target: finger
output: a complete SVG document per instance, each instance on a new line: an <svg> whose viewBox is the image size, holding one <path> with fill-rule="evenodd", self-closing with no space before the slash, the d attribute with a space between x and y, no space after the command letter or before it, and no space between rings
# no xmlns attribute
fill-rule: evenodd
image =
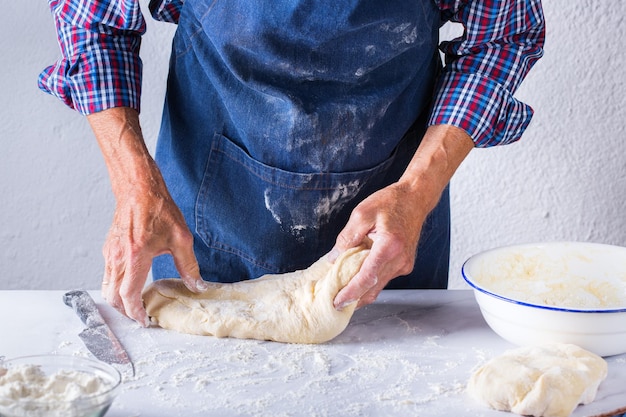
<svg viewBox="0 0 626 417"><path fill-rule="evenodd" d="M379 280L379 282L362 296L358 299L357 309L367 305L371 304L376 301L377 298L381 291L386 287L387 281L383 280Z"/></svg>
<svg viewBox="0 0 626 417"><path fill-rule="evenodd" d="M115 287L115 283L110 281L105 277L102 282L101 289L101 293L104 300L111 306L121 313L126 315L118 291Z"/></svg>
<svg viewBox="0 0 626 417"><path fill-rule="evenodd" d="M369 291L376 286L379 281L379 276L380 260L372 250L365 259L359 271L341 291L337 295L334 301L334 305L337 310L341 310L348 305L357 301Z"/></svg>
<svg viewBox="0 0 626 417"><path fill-rule="evenodd" d="M130 263L130 268L126 269L124 277L119 288L119 294L126 315L144 327L148 327L150 323L148 316L143 304L142 297L142 292L151 264L151 257L147 260L143 259Z"/></svg>
<svg viewBox="0 0 626 417"><path fill-rule="evenodd" d="M109 305L122 314L126 316L126 314L122 300L119 294L119 286L116 281L110 281L105 278L102 283L101 292L103 298ZM121 282L121 279L118 281Z"/></svg>
<svg viewBox="0 0 626 417"><path fill-rule="evenodd" d="M194 293L203 292L208 289L208 284L201 278L199 266L197 259L193 250L193 238L189 232L189 235L176 246L172 248L171 253L173 257L176 268L180 275L183 282L188 289Z"/></svg>
<svg viewBox="0 0 626 417"><path fill-rule="evenodd" d="M123 279L125 269L122 257L122 252L118 246L112 243L109 237L103 248L103 254L105 261L105 269L102 282L101 291L103 297L106 302L122 314L126 315L123 303L119 294L119 288Z"/></svg>

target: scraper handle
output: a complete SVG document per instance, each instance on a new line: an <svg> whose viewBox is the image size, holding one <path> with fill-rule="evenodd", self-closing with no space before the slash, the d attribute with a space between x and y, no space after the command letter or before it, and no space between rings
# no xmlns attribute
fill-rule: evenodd
<svg viewBox="0 0 626 417"><path fill-rule="evenodd" d="M64 303L75 311L84 324L91 328L103 325L105 324L104 320L101 315L93 298L89 295L87 291L81 290L72 290L63 295L63 299Z"/></svg>

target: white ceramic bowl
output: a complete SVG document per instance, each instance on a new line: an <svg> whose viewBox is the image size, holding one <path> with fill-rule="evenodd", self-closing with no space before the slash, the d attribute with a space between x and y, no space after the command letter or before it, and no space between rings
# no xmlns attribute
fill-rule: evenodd
<svg viewBox="0 0 626 417"><path fill-rule="evenodd" d="M0 362L0 374L7 378L0 378L0 417L101 417L105 415L113 401L121 383L121 375L116 369L102 362L86 358L60 355L42 355L21 357ZM62 391L70 394L50 395L55 391ZM18 376L25 382L21 383L17 382ZM20 373L12 373L12 378L8 377L11 371Z"/></svg>
<svg viewBox="0 0 626 417"><path fill-rule="evenodd" d="M554 242L504 247L483 252L469 258L462 267L462 274L467 283L472 287L483 316L489 326L503 338L517 345L527 345L553 342L574 344L602 356L610 356L626 352L626 248L594 243L570 242Z"/></svg>

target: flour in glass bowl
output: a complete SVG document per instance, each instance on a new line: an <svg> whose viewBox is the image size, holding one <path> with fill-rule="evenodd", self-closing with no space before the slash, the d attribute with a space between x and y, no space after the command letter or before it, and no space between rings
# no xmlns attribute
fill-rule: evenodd
<svg viewBox="0 0 626 417"><path fill-rule="evenodd" d="M102 402L101 394L105 393L112 388L111 383L95 375L80 371L61 370L47 375L38 365L19 365L7 368L0 367L0 416L13 417L80 417L85 416L87 411L91 411Z"/></svg>

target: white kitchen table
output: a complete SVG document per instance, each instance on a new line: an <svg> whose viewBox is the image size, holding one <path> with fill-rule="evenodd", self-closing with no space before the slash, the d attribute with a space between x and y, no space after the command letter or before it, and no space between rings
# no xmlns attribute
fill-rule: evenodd
<svg viewBox="0 0 626 417"><path fill-rule="evenodd" d="M377 302L356 312L346 330L333 341L320 345L300 345L185 335L158 328L141 328L106 305L96 290L91 292L105 318L127 349L136 367L136 376L126 379L107 417L272 416L508 416L512 414L487 409L467 396L465 386L472 371L479 365L513 347L490 330L484 321L470 290L390 290L382 293ZM77 334L85 327L73 311L62 303L63 291L0 291L0 355L7 358L37 354L58 354L90 356ZM608 358L609 373L592 404L578 407L572 416L591 416L608 415L626 405L626 354Z"/></svg>

